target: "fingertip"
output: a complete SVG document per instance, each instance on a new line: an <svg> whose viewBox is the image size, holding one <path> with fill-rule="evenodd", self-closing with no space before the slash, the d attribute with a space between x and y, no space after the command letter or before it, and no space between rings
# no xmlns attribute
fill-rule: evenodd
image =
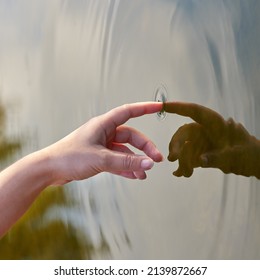
<svg viewBox="0 0 260 280"><path fill-rule="evenodd" d="M185 170L185 172L183 172L183 176L187 178L191 177L191 176L193 173L193 169L189 170Z"/></svg>
<svg viewBox="0 0 260 280"><path fill-rule="evenodd" d="M156 162L160 162L164 161L164 157L159 151L154 157L154 161Z"/></svg>
<svg viewBox="0 0 260 280"><path fill-rule="evenodd" d="M193 173L193 169L185 170L178 168L177 170L173 172L173 175L177 177L181 177L183 176L187 178L191 177L191 176Z"/></svg>
<svg viewBox="0 0 260 280"><path fill-rule="evenodd" d="M184 174L181 173L179 169L175 170L172 174L177 177L180 177Z"/></svg>
<svg viewBox="0 0 260 280"><path fill-rule="evenodd" d="M177 156L172 154L173 153L170 153L167 158L169 160L167 161L173 162L177 160L179 158Z"/></svg>

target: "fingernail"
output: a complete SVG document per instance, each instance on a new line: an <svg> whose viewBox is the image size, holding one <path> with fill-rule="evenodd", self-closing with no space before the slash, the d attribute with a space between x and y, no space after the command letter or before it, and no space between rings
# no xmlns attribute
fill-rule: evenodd
<svg viewBox="0 0 260 280"><path fill-rule="evenodd" d="M145 170L151 169L153 167L154 163L151 159L145 159L141 161L141 168Z"/></svg>

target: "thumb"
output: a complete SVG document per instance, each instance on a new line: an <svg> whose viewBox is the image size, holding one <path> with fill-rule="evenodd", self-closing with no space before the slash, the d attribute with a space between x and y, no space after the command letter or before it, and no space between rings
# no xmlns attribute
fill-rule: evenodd
<svg viewBox="0 0 260 280"><path fill-rule="evenodd" d="M217 168L221 170L225 173L230 173L230 162L231 158L230 151L224 150L226 151L218 151L207 153L202 154L200 157L200 166L206 168L212 167L213 168Z"/></svg>
<svg viewBox="0 0 260 280"><path fill-rule="evenodd" d="M113 172L118 171L142 171L148 170L152 168L154 164L154 161L150 158L146 156L144 156L133 154L128 153L116 152L115 151L110 153L106 157L106 159L104 165L104 170L107 171Z"/></svg>

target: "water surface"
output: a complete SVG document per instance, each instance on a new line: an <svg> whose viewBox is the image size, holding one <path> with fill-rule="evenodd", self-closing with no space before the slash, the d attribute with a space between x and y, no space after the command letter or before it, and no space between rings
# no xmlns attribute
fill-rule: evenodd
<svg viewBox="0 0 260 280"><path fill-rule="evenodd" d="M1 98L7 113L5 133L11 139L21 139L22 148L7 159L8 163L26 154L56 141L92 117L124 103L152 100L157 87L162 84L167 88L168 99L200 103L221 113L225 118L232 117L243 124L253 134L259 136L259 87L260 43L259 39L260 25L259 16L260 8L257 1L234 1L150 0L130 1L122 0L106 1L96 0L80 1L56 0L34 1L0 0L0 82ZM63 192L53 190L46 203L48 207L41 207L42 197L36 203L36 208L18 225L22 228L12 231L0 244L3 249L0 258L47 258L178 259L258 259L260 255L260 204L259 181L254 178L223 174L217 170L197 169L191 179L172 177L175 164L165 161L153 167L145 181L132 181L108 174L101 174L88 180L71 184L65 187ZM160 121L154 116L145 116L127 123L143 132L152 139L167 158L168 143L179 126L191 120L171 115L167 115L166 120ZM24 245L18 256L11 253L19 245L21 233L24 237ZM59 236L59 250L55 250L54 234ZM40 250L42 246L48 248L45 253ZM30 242L32 235L37 242Z"/></svg>

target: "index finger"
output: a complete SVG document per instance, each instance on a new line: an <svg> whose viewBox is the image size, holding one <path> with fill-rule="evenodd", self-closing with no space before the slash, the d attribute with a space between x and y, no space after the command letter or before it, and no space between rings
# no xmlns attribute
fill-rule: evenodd
<svg viewBox="0 0 260 280"><path fill-rule="evenodd" d="M225 121L223 117L219 114L213 110L198 104L193 103L175 102L166 102L163 106L163 110L166 112L171 113L175 113L180 115L189 117L191 118L198 123L206 127L211 130L211 128L215 130L217 128L224 128L225 126Z"/></svg>
<svg viewBox="0 0 260 280"><path fill-rule="evenodd" d="M126 104L115 108L103 115L106 119L109 122L113 121L112 122L115 126L116 127L123 124L131 118L133 118L141 116L146 114L150 114L158 112L162 110L163 104L162 102L140 102L136 103Z"/></svg>

